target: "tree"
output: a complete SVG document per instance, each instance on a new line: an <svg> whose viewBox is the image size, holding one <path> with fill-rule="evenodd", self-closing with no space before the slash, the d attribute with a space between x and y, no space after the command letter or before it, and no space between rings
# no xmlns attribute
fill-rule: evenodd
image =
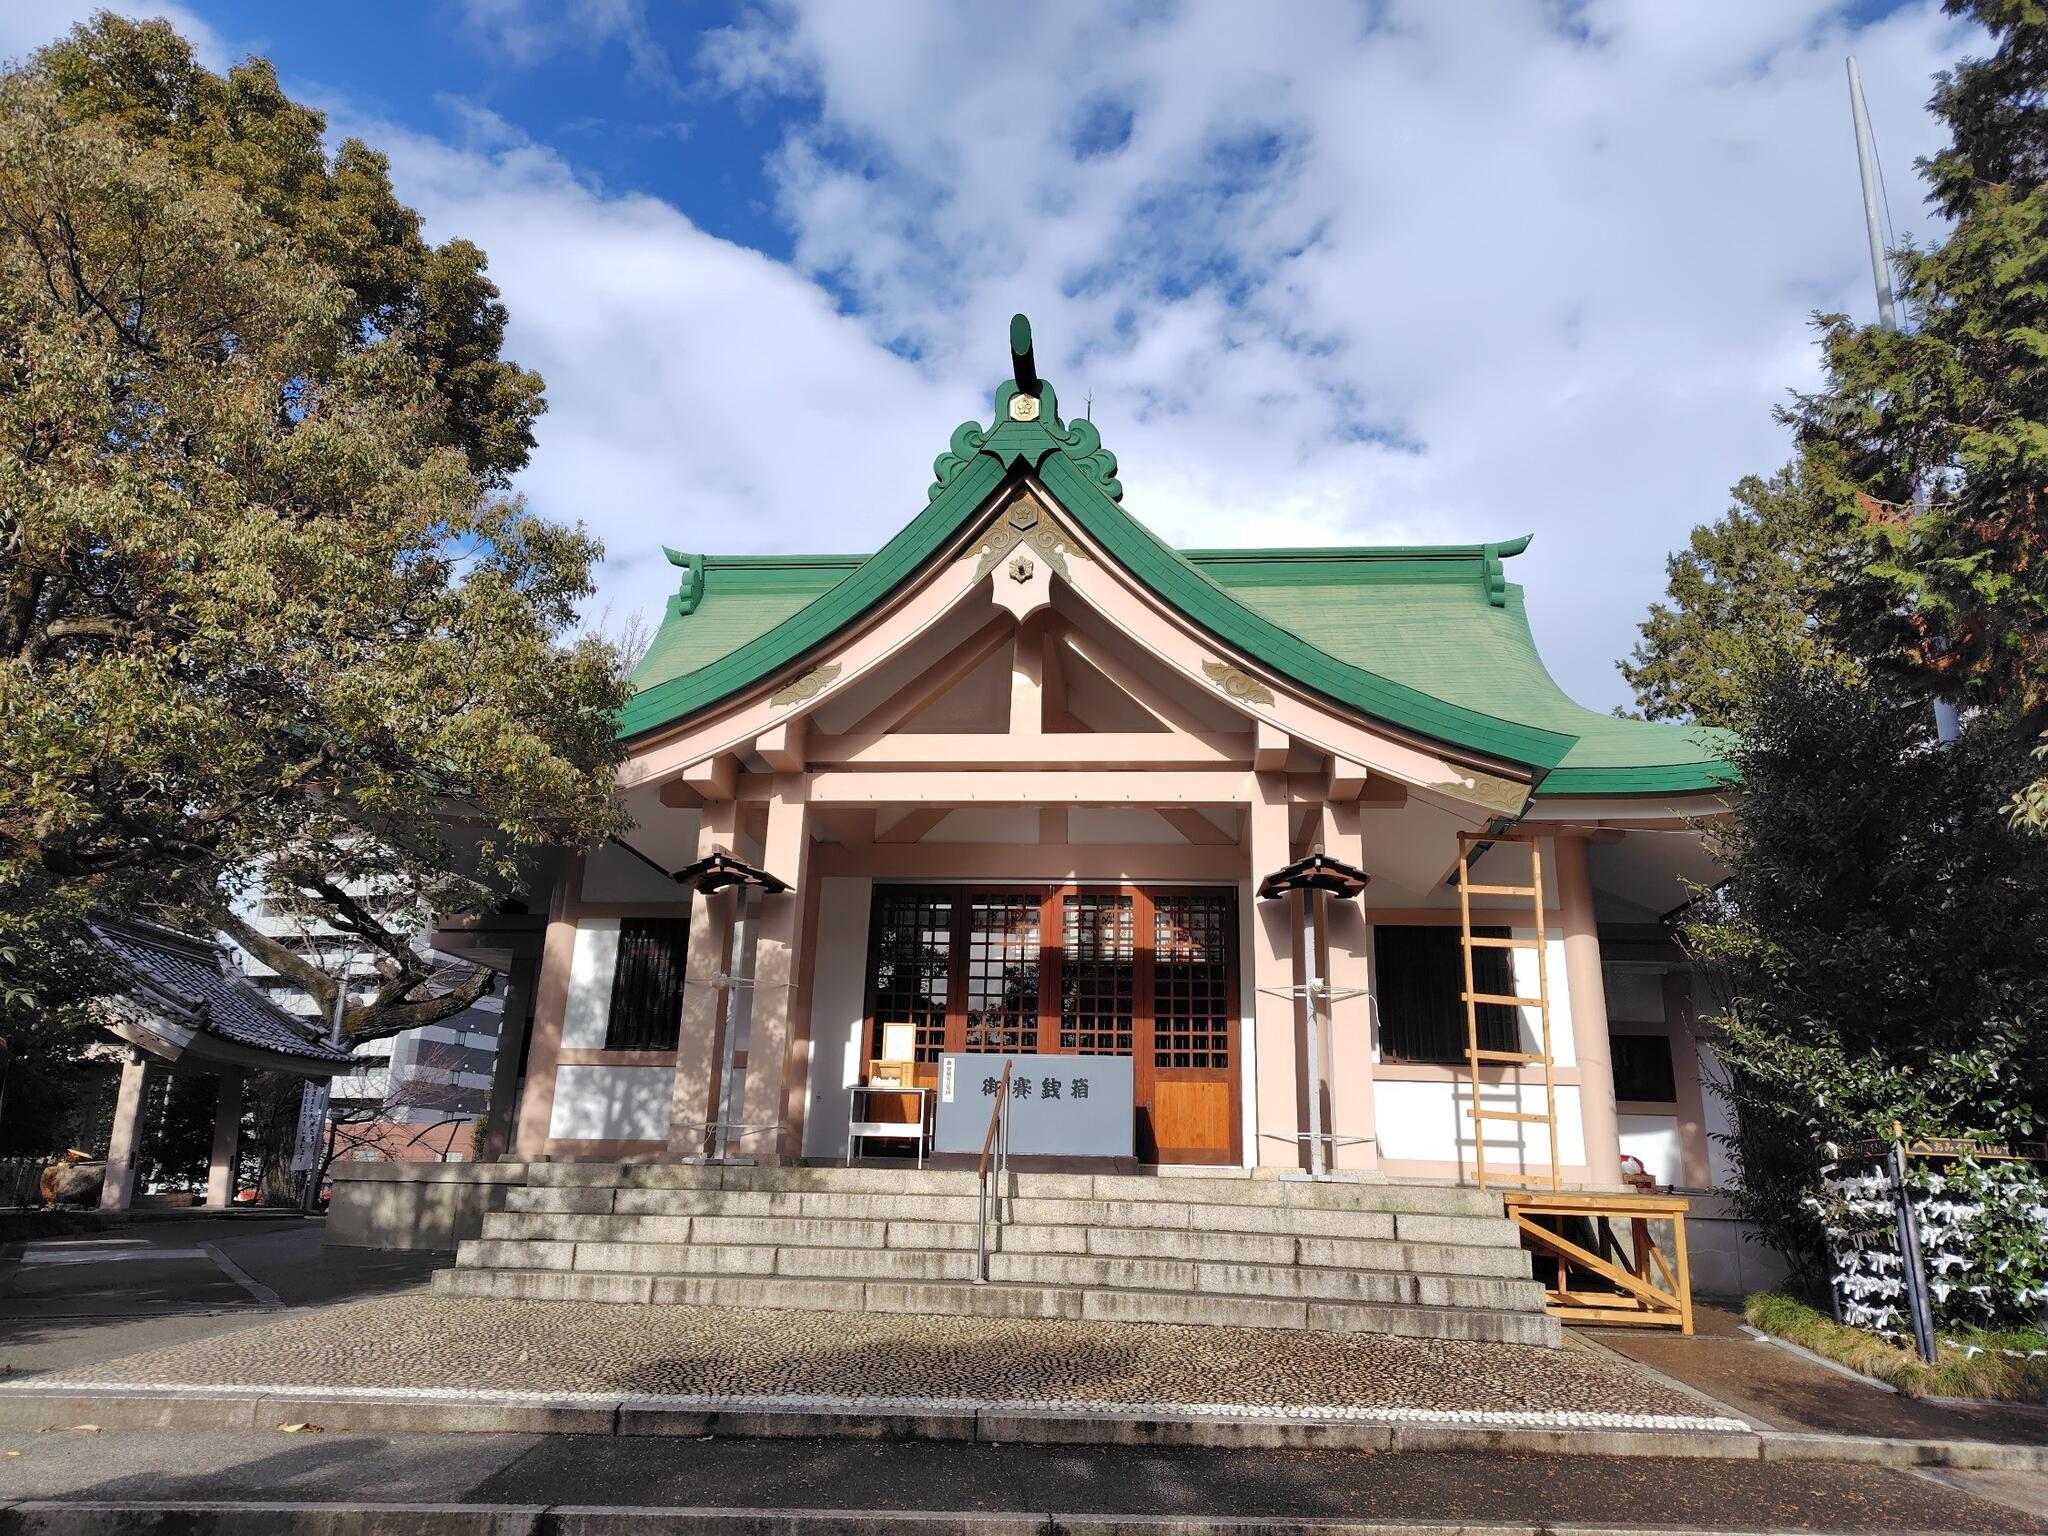
<svg viewBox="0 0 2048 1536"><path fill-rule="evenodd" d="M1767 480L1750 475L1732 489L1733 504L1719 521L1694 528L1686 549L1668 557L1667 602L1654 603L1630 659L1618 663L1644 717L1726 727L1735 721L1748 676L1787 657L1852 676L1856 665L1829 637L1821 621L1826 594L1851 571L1844 547L1793 465Z"/></svg>
<svg viewBox="0 0 2048 1536"><path fill-rule="evenodd" d="M486 905L517 884L532 849L584 841L613 827L614 715L625 694L615 655L600 639L566 640L601 549L583 530L548 524L499 491L530 450L541 381L499 357L506 316L473 245L424 243L417 214L396 201L381 157L354 140L326 156L321 115L288 100L261 59L214 76L168 26L100 17L0 79L0 762L0 885L47 928L73 924L84 906L133 903L219 922L327 1007L333 979L233 920L232 905L253 880L277 903L313 908L382 957L384 985L347 1015L351 1037L382 1036L460 1010L490 983L486 972L437 997L410 939L432 912Z"/></svg>
<svg viewBox="0 0 2048 1536"><path fill-rule="evenodd" d="M2037 1137L2048 1096L2048 858L2000 810L2032 766L2025 735L1982 721L1946 751L1935 746L1931 713L1916 693L1881 680L1847 680L1825 669L1791 666L1757 675L1738 720L1734 764L1741 776L1740 816L1711 832L1712 849L1733 878L1693 907L1682 933L1720 998L1712 1038L1737 1115L1731 1149L1740 1167L1737 1209L1810 1275L1819 1255L1818 1226L1800 1199L1817 1191L1827 1142L1889 1136L1897 1122L1911 1135Z"/></svg>
<svg viewBox="0 0 2048 1536"><path fill-rule="evenodd" d="M1922 166L1936 208L1954 222L1946 239L1929 249L1898 252L1899 297L1911 323L1904 333L1854 324L1839 314L1819 319L1828 381L1786 413L1800 435L1809 480L1840 528L1863 543L1863 579L1843 591L1839 622L1857 652L1967 706L2011 717L2032 733L2048 732L2048 181L2048 11L2035 0L1945 0L1948 12L1974 16L1998 42L1991 58L1966 60L1939 78L1930 106L1951 128L1950 146Z"/></svg>

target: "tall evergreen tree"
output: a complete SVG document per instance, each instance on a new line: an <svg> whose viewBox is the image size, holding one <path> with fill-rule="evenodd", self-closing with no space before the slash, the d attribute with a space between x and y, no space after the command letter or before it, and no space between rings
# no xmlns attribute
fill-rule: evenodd
<svg viewBox="0 0 2048 1536"><path fill-rule="evenodd" d="M1733 504L1719 521L1694 528L1687 547L1668 558L1667 600L1654 604L1630 659L1618 663L1644 717L1726 727L1735 724L1748 682L1760 669L1790 661L1853 676L1856 664L1829 638L1819 618L1827 592L1852 572L1842 540L1818 510L1795 465L1767 480L1748 476L1732 489Z"/></svg>
<svg viewBox="0 0 2048 1536"><path fill-rule="evenodd" d="M261 870L269 898L353 935L378 958L382 987L348 1016L351 1035L385 1035L457 1010L490 985L481 969L441 996L410 939L428 914L486 903L536 846L583 840L613 825L614 715L625 693L609 646L567 638L600 548L580 529L549 524L498 492L530 451L541 380L500 356L506 315L475 246L425 243L418 216L393 195L383 159L355 140L327 155L321 115L287 99L261 59L213 75L169 26L102 16L0 78L0 958L39 955L96 903L226 921L248 873ZM325 1005L335 980L243 927L244 941ZM38 985L0 976L0 1011L36 1005Z"/></svg>
<svg viewBox="0 0 2048 1536"><path fill-rule="evenodd" d="M1954 223L1940 244L1898 253L1899 297L1909 323L1898 333L1833 315L1820 319L1827 374L1826 388L1799 398L1789 414L1802 443L1808 480L1844 532L1862 542L1864 579L1842 589L1836 617L1853 648L1929 691L2015 721L2032 733L2048 732L2048 183L2048 9L2037 0L1946 0L1950 13L1970 15L1994 36L1997 50L1940 75L1930 106L1951 129L1950 146L1921 166L1937 209Z"/></svg>

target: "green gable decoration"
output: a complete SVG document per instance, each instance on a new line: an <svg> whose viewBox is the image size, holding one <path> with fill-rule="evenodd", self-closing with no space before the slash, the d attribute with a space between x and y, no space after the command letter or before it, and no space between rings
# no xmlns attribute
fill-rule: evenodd
<svg viewBox="0 0 2048 1536"><path fill-rule="evenodd" d="M1219 641L1337 704L1460 750L1517 764L1535 776L1539 795L1680 794L1714 790L1733 778L1721 756L1723 733L1606 716L1571 701L1544 668L1528 623L1521 586L1507 581L1504 562L1527 549L1529 536L1476 546L1174 551L1122 508L1116 461L1090 421L1063 421L1053 385L1037 374L1028 319L1019 314L1010 325L1012 376L997 387L993 423L963 422L936 460L926 508L872 556L734 556L667 554L683 573L653 644L637 669L618 732L628 740L690 717L783 671L863 617L972 526L994 493L1019 472L1033 472L1075 524L1144 585Z"/></svg>

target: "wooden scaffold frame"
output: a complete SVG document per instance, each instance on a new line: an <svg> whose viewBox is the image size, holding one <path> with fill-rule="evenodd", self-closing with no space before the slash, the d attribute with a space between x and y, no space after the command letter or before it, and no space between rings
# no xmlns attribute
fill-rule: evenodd
<svg viewBox="0 0 2048 1536"><path fill-rule="evenodd" d="M1459 894L1470 1101L1465 1113L1473 1126L1475 1183L1482 1189L1501 1184L1523 1186L1502 1192L1506 1210L1527 1249L1557 1266L1545 1310L1552 1316L1579 1323L1673 1326L1690 1336L1694 1330L1685 1222L1689 1202L1682 1197L1564 1190L1559 1146L1542 851L1539 834L1527 829L1458 833L1457 883ZM1493 1121L1546 1127L1549 1159L1545 1174L1488 1171L1484 1128ZM1536 987L1534 996L1479 991L1474 954L1479 949L1533 950ZM1538 1052L1482 1047L1477 1010L1486 1004L1537 1011ZM1510 1069L1509 1082L1515 1093L1514 1110L1489 1109L1482 1100L1482 1066L1542 1066L1543 1112L1524 1110L1520 1074ZM1472 897L1526 899L1531 903L1533 937L1478 935L1473 932ZM1521 843L1529 848L1528 885L1476 883L1471 868L1475 855L1498 843ZM1590 1249L1564 1235L1565 1222L1588 1222L1597 1247ZM1651 1222L1671 1222L1673 1254L1668 1258L1654 1238ZM1584 1290L1573 1285L1573 1270L1606 1282L1613 1290ZM1613 1230L1615 1221L1627 1221L1631 1240L1625 1253Z"/></svg>

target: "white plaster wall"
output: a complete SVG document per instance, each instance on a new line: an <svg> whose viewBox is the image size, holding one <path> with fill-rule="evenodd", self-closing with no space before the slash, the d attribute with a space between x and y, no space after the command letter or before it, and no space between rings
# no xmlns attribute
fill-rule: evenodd
<svg viewBox="0 0 2048 1536"><path fill-rule="evenodd" d="M557 1068L550 1131L552 1138L610 1140L667 1140L670 1125L673 1073L669 1067L620 1067L568 1064Z"/></svg>
<svg viewBox="0 0 2048 1536"><path fill-rule="evenodd" d="M1621 1114L1617 1116L1621 1153L1640 1159L1647 1173L1661 1185L1674 1186L1683 1184L1680 1144L1679 1120L1676 1115Z"/></svg>
<svg viewBox="0 0 2048 1536"><path fill-rule="evenodd" d="M610 1000L617 960L620 926L619 919L582 918L576 929L560 1045L566 1049L601 1049L605 1047Z"/></svg>
<svg viewBox="0 0 2048 1536"><path fill-rule="evenodd" d="M865 978L872 881L864 877L830 877L821 882L811 1001L812 1038L804 1151L807 1156L844 1158L852 1086L860 1080L865 1060Z"/></svg>
<svg viewBox="0 0 2048 1536"><path fill-rule="evenodd" d="M921 841L932 843L975 843L1025 845L1038 843L1039 815L1038 810L989 807L965 807L951 810Z"/></svg>
<svg viewBox="0 0 2048 1536"><path fill-rule="evenodd" d="M1106 845L1173 845L1185 843L1186 839L1154 811L1145 808L1075 806L1068 810L1069 841L1073 844Z"/></svg>
<svg viewBox="0 0 2048 1536"><path fill-rule="evenodd" d="M1472 1122L1465 1115L1471 1099L1467 1083L1377 1080L1373 1088L1380 1151L1383 1158L1454 1163L1468 1170L1473 1160ZM1511 1122L1488 1122L1485 1151L1490 1165L1505 1169L1548 1165L1550 1151L1546 1126ZM1578 1088L1565 1084L1556 1090L1559 1154L1565 1165L1582 1164L1584 1157ZM1544 1107L1541 1082L1532 1085L1488 1087L1482 1090L1482 1105L1496 1110L1541 1113Z"/></svg>
<svg viewBox="0 0 2048 1536"><path fill-rule="evenodd" d="M1577 1064L1572 1022L1572 1000L1565 961L1563 940L1555 929L1548 929L1544 948L1550 1003L1553 1063L1562 1068ZM1534 949L1509 950L1518 995L1529 997L1539 996L1537 955ZM1524 1048L1534 1053L1541 1050L1539 1011L1533 1008L1519 1009ZM1534 927L1514 927L1509 931L1516 938L1535 938Z"/></svg>
<svg viewBox="0 0 2048 1536"><path fill-rule="evenodd" d="M685 910L689 893L672 879L626 849L608 841L596 844L586 853L580 899L594 903L647 903L676 912Z"/></svg>

